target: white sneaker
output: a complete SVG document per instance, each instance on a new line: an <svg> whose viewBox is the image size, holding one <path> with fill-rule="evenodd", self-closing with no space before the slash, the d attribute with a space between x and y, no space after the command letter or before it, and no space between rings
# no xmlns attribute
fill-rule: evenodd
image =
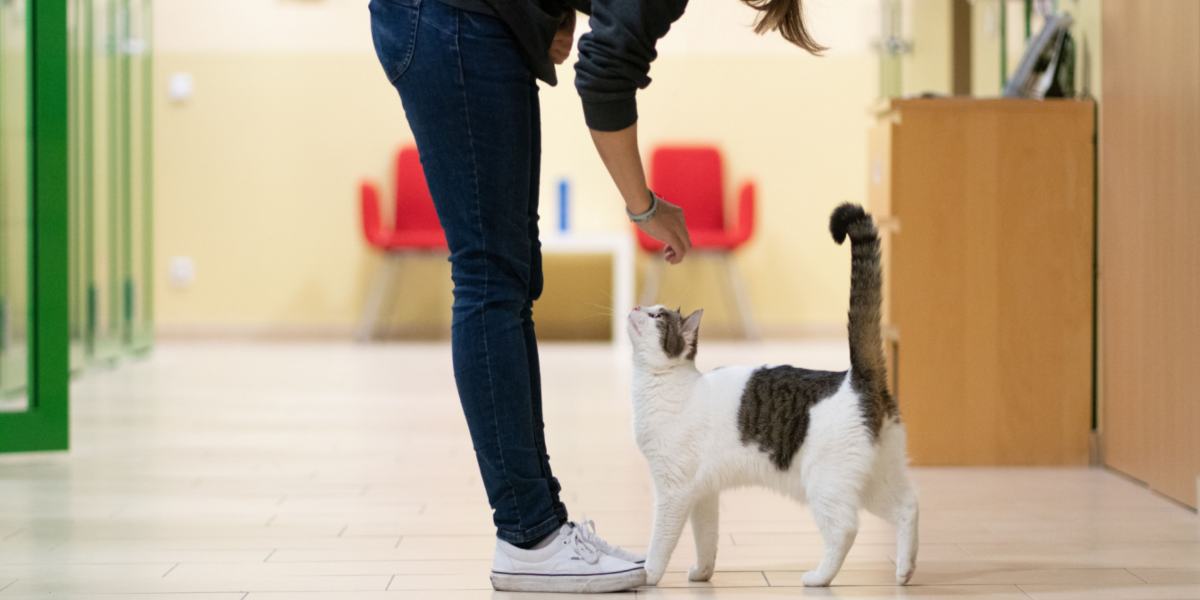
<svg viewBox="0 0 1200 600"><path fill-rule="evenodd" d="M625 549L619 546L612 545L598 536L596 532L594 521L590 519L586 519L577 525L578 526L584 539L601 551L607 554L635 564L644 564L645 557Z"/></svg>
<svg viewBox="0 0 1200 600"><path fill-rule="evenodd" d="M499 591L596 593L622 591L637 587L645 583L645 572L643 566L605 553L597 547L593 528L589 533L571 522L563 526L547 546L530 550L521 549L501 540L497 541L491 578L493 588Z"/></svg>

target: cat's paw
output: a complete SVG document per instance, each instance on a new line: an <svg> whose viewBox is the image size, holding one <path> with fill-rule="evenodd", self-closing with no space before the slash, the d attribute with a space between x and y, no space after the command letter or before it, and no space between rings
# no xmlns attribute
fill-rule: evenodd
<svg viewBox="0 0 1200 600"><path fill-rule="evenodd" d="M694 565L689 569L688 576L689 581L696 582L706 582L710 580L713 575L714 569L713 565Z"/></svg>
<svg viewBox="0 0 1200 600"><path fill-rule="evenodd" d="M664 575L665 571L665 567L657 567L647 564L644 568L646 575L645 584L649 586L656 586Z"/></svg>
<svg viewBox="0 0 1200 600"><path fill-rule="evenodd" d="M906 567L901 566L897 568L896 575L896 581L898 585L907 585L914 573L915 568L910 565Z"/></svg>
<svg viewBox="0 0 1200 600"><path fill-rule="evenodd" d="M807 587L825 587L829 585L834 577L828 576L815 570L812 570L805 573L802 577L803 584Z"/></svg>

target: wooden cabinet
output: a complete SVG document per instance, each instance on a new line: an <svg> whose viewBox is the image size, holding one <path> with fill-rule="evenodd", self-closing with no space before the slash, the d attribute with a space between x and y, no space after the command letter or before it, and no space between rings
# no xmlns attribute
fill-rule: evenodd
<svg viewBox="0 0 1200 600"><path fill-rule="evenodd" d="M1088 463L1093 398L1094 106L1091 102L951 99L894 100L881 109L871 137L869 205L880 221L884 252L884 315L893 386L908 430L909 451L916 465L1080 465Z"/></svg>

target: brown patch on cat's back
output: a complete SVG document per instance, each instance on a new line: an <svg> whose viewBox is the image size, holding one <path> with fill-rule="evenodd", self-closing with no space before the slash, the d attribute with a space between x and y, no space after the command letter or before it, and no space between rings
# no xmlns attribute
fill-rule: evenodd
<svg viewBox="0 0 1200 600"><path fill-rule="evenodd" d="M752 373L743 391L738 413L738 425L741 441L745 446L755 442L760 450L768 454L772 463L780 470L787 470L804 441L809 423L809 411L818 402L835 394L846 377L846 372L817 371L788 366L759 368Z"/></svg>

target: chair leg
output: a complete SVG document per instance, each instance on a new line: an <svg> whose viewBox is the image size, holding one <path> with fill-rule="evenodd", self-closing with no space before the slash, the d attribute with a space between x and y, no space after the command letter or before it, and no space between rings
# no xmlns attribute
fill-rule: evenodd
<svg viewBox="0 0 1200 600"><path fill-rule="evenodd" d="M760 335L752 314L744 283L739 271L730 254L724 253L721 258L726 277L728 293L732 301L732 307L737 314L740 327L740 333L745 339L758 340Z"/></svg>
<svg viewBox="0 0 1200 600"><path fill-rule="evenodd" d="M643 282L643 289L638 301L641 306L649 306L655 304L666 263L659 255L652 255L647 270L646 278Z"/></svg>
<svg viewBox="0 0 1200 600"><path fill-rule="evenodd" d="M385 253L381 264L373 279L355 337L358 342L369 342L373 340L378 332L379 324L388 308L392 305L393 289L402 258L399 254Z"/></svg>

